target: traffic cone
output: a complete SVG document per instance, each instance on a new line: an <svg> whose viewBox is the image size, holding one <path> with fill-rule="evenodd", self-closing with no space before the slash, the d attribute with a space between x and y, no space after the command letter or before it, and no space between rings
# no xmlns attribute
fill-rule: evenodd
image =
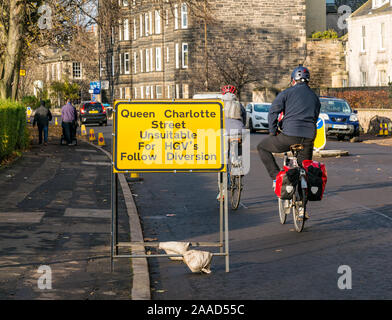
<svg viewBox="0 0 392 320"><path fill-rule="evenodd" d="M103 133L100 132L98 135L98 145L101 146L105 146L105 143Z"/></svg>
<svg viewBox="0 0 392 320"><path fill-rule="evenodd" d="M144 179L140 177L139 173L132 172L130 175L130 180L135 182L136 181L141 181Z"/></svg>
<svg viewBox="0 0 392 320"><path fill-rule="evenodd" d="M379 136L383 136L384 134L383 126L381 122L380 124L380 128L378 136L379 134Z"/></svg>
<svg viewBox="0 0 392 320"><path fill-rule="evenodd" d="M86 127L85 125L81 125L81 135L83 136L87 136L87 132Z"/></svg>
<svg viewBox="0 0 392 320"><path fill-rule="evenodd" d="M90 129L89 135L89 139L90 143L91 141L95 141L96 139L94 131L94 129Z"/></svg>
<svg viewBox="0 0 392 320"><path fill-rule="evenodd" d="M387 123L384 123L384 135L387 136L388 136L388 127Z"/></svg>

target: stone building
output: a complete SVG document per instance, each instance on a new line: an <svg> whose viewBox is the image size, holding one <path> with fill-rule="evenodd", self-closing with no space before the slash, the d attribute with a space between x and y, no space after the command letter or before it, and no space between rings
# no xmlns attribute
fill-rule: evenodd
<svg viewBox="0 0 392 320"><path fill-rule="evenodd" d="M392 62L391 58L392 54L392 0L370 0L350 16L348 20L347 66L349 77L349 86L353 87L366 86L386 86L392 79Z"/></svg>
<svg viewBox="0 0 392 320"><path fill-rule="evenodd" d="M54 106L61 106L64 102L58 97L56 98L51 95L50 87L53 82L62 82L67 81L79 84L80 88L80 100L90 100L89 85L90 81L98 80L98 71L97 26L92 26L86 31L82 31L79 35L82 39L75 39L66 46L60 47L47 46L38 49L38 54L27 61L25 66L23 66L26 70L26 78L21 80L29 84L26 88L24 95L31 95L40 96L40 91L47 90ZM80 47L80 42L85 44L84 48ZM91 39L90 43L86 43L85 39Z"/></svg>
<svg viewBox="0 0 392 320"><path fill-rule="evenodd" d="M254 91L267 90L279 90L288 86L292 69L305 60L307 35L316 30L325 29L326 13L325 0L250 0L246 1L230 0L208 0L206 11L203 5L205 1L177 1L159 0L143 1L139 0L131 1L119 0L123 17L114 33L114 46L112 58L106 65L101 51L101 79L106 81L107 68L111 69L114 77L114 99L128 99L191 98L195 92L208 91L218 91L220 86L229 82L241 88L241 101L252 101Z"/></svg>

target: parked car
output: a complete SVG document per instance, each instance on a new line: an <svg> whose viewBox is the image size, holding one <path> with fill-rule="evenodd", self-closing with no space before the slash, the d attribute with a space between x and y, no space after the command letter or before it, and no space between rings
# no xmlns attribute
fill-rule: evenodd
<svg viewBox="0 0 392 320"><path fill-rule="evenodd" d="M324 119L325 123L326 135L329 136L337 136L338 140L343 140L347 137L350 139L356 136L359 136L359 123L356 110L352 110L350 106L346 100L333 97L320 97L321 107L320 114L320 118Z"/></svg>
<svg viewBox="0 0 392 320"><path fill-rule="evenodd" d="M84 102L81 106L79 112L79 116L80 124L88 124L95 123L101 125L107 125L107 119L106 108L99 102L93 102L89 101L91 102Z"/></svg>
<svg viewBox="0 0 392 320"><path fill-rule="evenodd" d="M265 103L251 102L253 103L249 103L246 107L247 115L247 127L251 132L255 132L257 130L268 130L269 126L268 123L268 114L271 107L271 103Z"/></svg>

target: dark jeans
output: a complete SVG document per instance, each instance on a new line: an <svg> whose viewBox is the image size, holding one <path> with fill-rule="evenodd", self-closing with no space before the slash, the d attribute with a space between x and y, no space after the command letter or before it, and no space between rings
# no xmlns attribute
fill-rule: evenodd
<svg viewBox="0 0 392 320"><path fill-rule="evenodd" d="M44 142L46 143L48 140L48 126L42 126L38 125L39 144L42 144L42 136L44 136Z"/></svg>
<svg viewBox="0 0 392 320"><path fill-rule="evenodd" d="M298 155L298 163L301 164L303 160L311 160L313 153L314 139L298 137L287 136L283 134L278 134L280 135L274 136L270 135L266 138L260 142L257 148L261 159L269 174L274 181L280 170L272 153L281 153L285 152L290 151L290 146L296 144L300 144L304 145L304 150L300 151Z"/></svg>
<svg viewBox="0 0 392 320"><path fill-rule="evenodd" d="M66 140L68 144L71 144L73 140L73 122L62 122L63 131L65 140Z"/></svg>

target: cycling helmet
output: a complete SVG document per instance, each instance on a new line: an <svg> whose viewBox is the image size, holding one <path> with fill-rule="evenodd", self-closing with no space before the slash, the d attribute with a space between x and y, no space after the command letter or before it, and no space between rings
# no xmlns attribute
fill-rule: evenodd
<svg viewBox="0 0 392 320"><path fill-rule="evenodd" d="M298 66L300 67L295 68L291 76L292 80L299 81L301 80L304 81L308 82L310 79L310 74L309 70L301 65Z"/></svg>
<svg viewBox="0 0 392 320"><path fill-rule="evenodd" d="M227 85L223 87L222 87L221 91L222 95L226 94L227 93L231 93L237 95L237 90L235 86L231 85Z"/></svg>

